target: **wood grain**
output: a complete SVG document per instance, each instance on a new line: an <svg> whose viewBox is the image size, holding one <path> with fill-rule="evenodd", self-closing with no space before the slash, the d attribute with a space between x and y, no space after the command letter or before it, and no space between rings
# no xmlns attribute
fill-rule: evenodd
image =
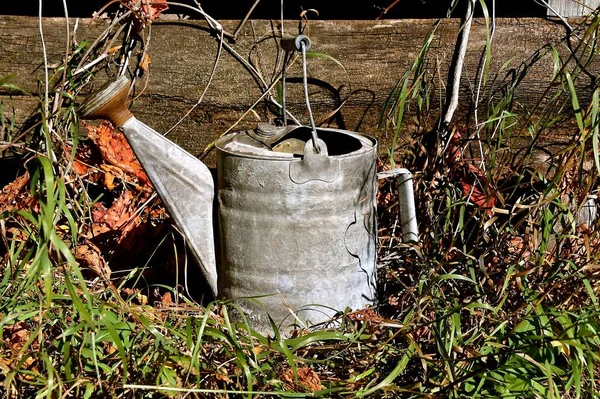
<svg viewBox="0 0 600 399"><path fill-rule="evenodd" d="M329 121L333 125L379 137L383 150L390 142L383 129L377 126L383 105L397 81L414 61L428 32L435 20L388 20L384 21L312 21L308 34L312 41L312 51L328 54L342 64L344 68L325 58L309 58L311 102L317 121L344 104L339 113ZM206 85L215 59L218 43L201 22L173 21L153 23L149 53L151 60L146 89L131 107L139 119L161 132L168 130L196 103ZM547 89L553 74L552 58L545 46L549 43L560 44L566 33L563 27L550 21L534 18L498 19L492 52L489 81L483 92L500 91L504 83L524 64L537 56L541 57L530 69L515 98L516 110L533 109ZM203 101L169 136L192 153L198 153L239 119L262 94L260 86L239 60L225 49L218 63L214 79ZM37 93L43 74L43 61L37 18L0 16L0 77L15 74L13 83L30 93ZM256 64L266 82L270 84L276 71L275 64L279 52L273 33L277 24L271 21L260 20L249 22L232 48L244 58ZM435 90L442 91L461 21L451 19L442 21L435 36L427 63L428 72L439 77ZM458 120L472 107L481 55L486 43L485 20L475 20L464 69ZM58 66L65 52L66 37L64 18L47 18L42 21L50 66ZM304 124L307 120L300 82L300 63L296 62L289 70L288 107ZM0 100L14 108L18 123L28 114L36 102L19 94L9 95L0 91ZM253 127L257 122L275 118L273 110L260 101L254 112L250 112L234 130ZM89 20L80 19L76 34L77 42L92 41L104 30L104 22L98 21L88 27ZM577 87L582 103L586 103L591 95L587 79L580 79ZM90 89L96 88L114 73L114 68L98 77ZM223 21L224 28L232 32L237 25L237 21ZM286 21L285 30L292 33L298 27L294 21ZM598 71L600 66L596 60L589 68ZM439 98L434 98L432 109L439 108ZM146 82L142 79L137 85L138 93ZM558 48L564 55L567 50L558 44Z"/></svg>

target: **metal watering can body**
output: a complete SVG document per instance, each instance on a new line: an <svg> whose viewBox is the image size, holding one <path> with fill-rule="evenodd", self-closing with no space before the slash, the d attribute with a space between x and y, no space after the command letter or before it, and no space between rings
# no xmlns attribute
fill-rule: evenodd
<svg viewBox="0 0 600 399"><path fill-rule="evenodd" d="M293 324L302 327L327 321L338 311L361 308L374 303L376 294L375 268L376 264L376 171L377 147L375 139L339 129L317 129L321 150L317 155L310 140L310 128L291 126L272 129L279 131L272 143L258 141L243 132L223 137L216 143L218 172L217 191L221 246L219 273L219 293L226 298L237 298L251 325L270 331L269 315L281 330L287 332ZM289 143L298 148L290 150L284 146ZM259 301L247 298L260 296Z"/></svg>
<svg viewBox="0 0 600 399"><path fill-rule="evenodd" d="M231 134L217 141L218 185L217 189L221 255L217 274L212 214L215 188L211 173L202 162L134 117L125 106L130 82L122 77L88 99L78 112L85 119L107 118L120 127L175 222L181 230L215 297L238 299L252 326L263 333L271 330L269 315L282 331L288 331L294 325L309 325L326 321L338 310L361 308L375 301L376 225L375 205L377 144L374 139L351 132L335 129L317 129L320 153L310 140L310 129L298 126L261 130Z"/></svg>

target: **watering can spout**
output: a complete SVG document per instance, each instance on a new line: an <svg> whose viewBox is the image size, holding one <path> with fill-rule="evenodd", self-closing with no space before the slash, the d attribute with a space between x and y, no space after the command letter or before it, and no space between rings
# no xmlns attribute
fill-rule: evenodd
<svg viewBox="0 0 600 399"><path fill-rule="evenodd" d="M84 119L107 119L121 129L168 211L181 231L193 255L197 261L214 297L217 298L217 275L213 223L214 182L210 171L202 162L180 147L135 118L126 105L131 82L123 75L98 92L89 97L79 109L79 115Z"/></svg>

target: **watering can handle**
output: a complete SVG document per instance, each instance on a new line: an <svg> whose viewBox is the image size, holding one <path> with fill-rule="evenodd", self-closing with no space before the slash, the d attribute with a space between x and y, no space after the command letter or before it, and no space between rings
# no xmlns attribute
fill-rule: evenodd
<svg viewBox="0 0 600 399"><path fill-rule="evenodd" d="M305 35L300 35L296 36L283 36L280 42L280 46L285 52L297 51L302 53L303 84L305 100L311 124L312 144L316 153L319 154L323 149L325 144L318 139L316 127L309 99L308 90L307 64L306 53L311 48L311 40ZM285 72L286 66L284 62L283 71L283 80L282 84L283 88L283 93L285 93ZM284 121L285 119L285 98L283 104L283 109Z"/></svg>
<svg viewBox="0 0 600 399"><path fill-rule="evenodd" d="M104 86L100 91L80 107L79 114L82 119L106 119L116 126L122 126L125 122L133 117L133 116L126 104L130 89L131 83L126 76L122 76Z"/></svg>

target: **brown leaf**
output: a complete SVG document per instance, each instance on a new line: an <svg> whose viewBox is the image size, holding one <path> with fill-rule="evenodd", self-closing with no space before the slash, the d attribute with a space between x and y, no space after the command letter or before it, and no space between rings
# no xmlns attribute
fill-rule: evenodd
<svg viewBox="0 0 600 399"><path fill-rule="evenodd" d="M217 380L222 381L227 383L231 382L230 378L228 377L227 372L224 368L219 368L215 376L216 376Z"/></svg>
<svg viewBox="0 0 600 399"><path fill-rule="evenodd" d="M12 212L28 208L32 205L33 199L26 187L29 182L30 177L28 172L27 172L4 187L0 193L0 213L7 212Z"/></svg>
<svg viewBox="0 0 600 399"><path fill-rule="evenodd" d="M145 73L149 68L149 64L151 63L151 59L149 55L146 53L145 52L142 59L139 63L139 68L143 70Z"/></svg>
<svg viewBox="0 0 600 399"><path fill-rule="evenodd" d="M350 313L348 315L349 318L354 321L367 321L373 323L381 323L384 319L379 315L371 308L367 307L368 308L358 310Z"/></svg>
<svg viewBox="0 0 600 399"><path fill-rule="evenodd" d="M489 216L493 215L492 209L498 201L497 196L493 193L488 194L485 189L488 184L484 171L477 167L471 164L466 164L457 171L463 194L468 197L471 202L484 209L487 209Z"/></svg>
<svg viewBox="0 0 600 399"><path fill-rule="evenodd" d="M308 367L301 367L297 369L298 376L297 385L294 380L294 376L293 372L291 368L286 368L281 378L284 383L288 389L303 389L310 392L320 391L320 390L324 389L321 383L320 377L318 375L314 370Z"/></svg>
<svg viewBox="0 0 600 399"><path fill-rule="evenodd" d="M109 280L111 276L111 270L98 247L91 243L78 245L76 252L76 259L82 265L89 268L99 276L107 280Z"/></svg>
<svg viewBox="0 0 600 399"><path fill-rule="evenodd" d="M107 172L107 173L104 174L104 184L106 188L110 191L114 190L115 186L114 179L115 181L115 176L112 174Z"/></svg>
<svg viewBox="0 0 600 399"><path fill-rule="evenodd" d="M173 304L171 293L167 291L167 292L164 293L161 298L161 302L162 306L167 307Z"/></svg>
<svg viewBox="0 0 600 399"><path fill-rule="evenodd" d="M147 14L150 19L154 20L159 18L163 11L167 10L169 8L166 0L141 0L142 4L142 9L145 14Z"/></svg>
<svg viewBox="0 0 600 399"><path fill-rule="evenodd" d="M13 352L18 353L30 339L31 332L26 322L19 322L12 325L5 326L3 330L3 338L7 341L9 346ZM23 363L24 368L30 368L35 362L35 357L24 354L29 357ZM30 346L30 349L34 351L39 350L39 344L37 341L33 341ZM21 357L20 357L14 361L20 361Z"/></svg>
<svg viewBox="0 0 600 399"><path fill-rule="evenodd" d="M72 168L74 172L80 176L85 175L89 172L89 167L82 162L75 160L73 163Z"/></svg>
<svg viewBox="0 0 600 399"><path fill-rule="evenodd" d="M105 227L100 229L97 233L105 232L105 231L118 229L122 227L124 223L130 220L134 210L129 209L133 201L133 197L132 192L126 189L116 201L114 201L110 208L106 209L102 204L97 203L92 211L93 222L98 226Z"/></svg>
<svg viewBox="0 0 600 399"><path fill-rule="evenodd" d="M127 173L138 179L142 184L146 185L150 184L148 178L124 136L107 121L102 121L98 127L88 125L88 136L94 143L97 147L101 155L102 159L114 166L120 168Z"/></svg>
<svg viewBox="0 0 600 399"><path fill-rule="evenodd" d="M18 323L4 327L4 334L8 336L8 341L12 349L18 352L22 347L28 340L30 336L30 332L28 327L25 322L18 322Z"/></svg>

